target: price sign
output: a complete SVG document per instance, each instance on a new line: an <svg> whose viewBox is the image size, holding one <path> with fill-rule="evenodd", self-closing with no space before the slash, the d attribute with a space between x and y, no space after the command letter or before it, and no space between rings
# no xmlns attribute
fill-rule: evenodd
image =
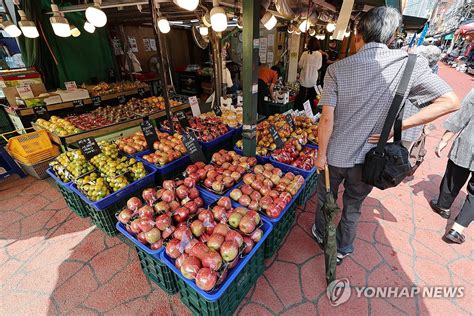
<svg viewBox="0 0 474 316"><path fill-rule="evenodd" d="M308 100L303 103L304 109L306 116L311 118L313 117L313 113L310 103L310 101Z"/></svg>
<svg viewBox="0 0 474 316"><path fill-rule="evenodd" d="M192 113L195 117L200 115L201 114L201 110L200 109L198 100L196 96L193 96L188 98L190 106L191 106Z"/></svg>
<svg viewBox="0 0 474 316"><path fill-rule="evenodd" d="M285 145L284 144L278 132L272 124L269 128L269 131L275 143L277 148L281 148Z"/></svg>
<svg viewBox="0 0 474 316"><path fill-rule="evenodd" d="M199 161L206 162L205 156L200 145L194 135L191 130L191 132L190 133L186 132L183 135L183 142L186 148L192 162L194 163Z"/></svg>
<svg viewBox="0 0 474 316"><path fill-rule="evenodd" d="M222 116L222 112L220 106L217 105L217 102L215 102L213 103L213 107L212 109L217 116Z"/></svg>
<svg viewBox="0 0 474 316"><path fill-rule="evenodd" d="M91 98L93 106L96 107L98 107L102 105L102 100L100 96L95 96Z"/></svg>
<svg viewBox="0 0 474 316"><path fill-rule="evenodd" d="M90 137L79 140L78 143L80 149L87 160L89 160L95 156L101 153L101 150L97 143L95 139L91 137Z"/></svg>
<svg viewBox="0 0 474 316"><path fill-rule="evenodd" d="M124 104L128 101L127 100L125 95L121 95L117 97L117 100L119 104Z"/></svg>
<svg viewBox="0 0 474 316"><path fill-rule="evenodd" d="M147 119L144 119L144 120L140 125L147 143L149 149L153 151L155 151L154 150L153 146L154 142L159 140L155 129L151 122Z"/></svg>
<svg viewBox="0 0 474 316"><path fill-rule="evenodd" d="M286 114L286 118L285 116L286 121L289 125L292 130L296 129L295 128L295 124L293 118L291 114Z"/></svg>
<svg viewBox="0 0 474 316"><path fill-rule="evenodd" d="M33 107L33 111L36 118L38 119L40 118L45 120L49 120L50 118L50 116L46 105L41 105Z"/></svg>
<svg viewBox="0 0 474 316"><path fill-rule="evenodd" d="M77 113L83 113L85 110L85 105L83 100L74 100L73 103L74 111Z"/></svg>
<svg viewBox="0 0 474 316"><path fill-rule="evenodd" d="M64 84L66 88L67 91L73 91L77 90L77 86L75 81L68 81L70 82L65 82Z"/></svg>
<svg viewBox="0 0 474 316"><path fill-rule="evenodd" d="M184 112L181 111L176 113L176 117L177 117L180 124L183 129L184 130L185 130L189 127L190 127L188 120Z"/></svg>
<svg viewBox="0 0 474 316"><path fill-rule="evenodd" d="M140 97L144 97L145 93L145 89L143 88L139 88L137 89L138 93L139 98Z"/></svg>
<svg viewBox="0 0 474 316"><path fill-rule="evenodd" d="M21 84L16 87L18 93L21 98L26 99L30 98L34 98L34 94L33 93L30 85L28 84Z"/></svg>

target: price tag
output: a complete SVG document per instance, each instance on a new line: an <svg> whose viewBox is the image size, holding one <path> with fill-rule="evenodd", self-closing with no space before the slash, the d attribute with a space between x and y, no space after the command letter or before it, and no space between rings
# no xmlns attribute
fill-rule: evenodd
<svg viewBox="0 0 474 316"><path fill-rule="evenodd" d="M185 130L189 127L190 127L188 120L184 112L180 111L175 114L178 119L178 120L180 124L183 129L184 130Z"/></svg>
<svg viewBox="0 0 474 316"><path fill-rule="evenodd" d="M21 84L16 87L18 93L21 98L26 99L30 98L34 98L34 94L33 93L30 85L28 84Z"/></svg>
<svg viewBox="0 0 474 316"><path fill-rule="evenodd" d="M138 92L138 96L142 98L143 97L145 96L145 89L143 88L138 88L137 90Z"/></svg>
<svg viewBox="0 0 474 316"><path fill-rule="evenodd" d="M119 104L125 104L127 101L127 99L125 95L121 95L117 97L117 100Z"/></svg>
<svg viewBox="0 0 474 316"><path fill-rule="evenodd" d="M81 112L81 113L85 111L85 105L83 100L82 99L80 100L74 100L73 103L74 110L76 113Z"/></svg>
<svg viewBox="0 0 474 316"><path fill-rule="evenodd" d="M77 90L77 86L75 81L68 81L70 82L65 82L64 84L66 88L67 91L73 91Z"/></svg>
<svg viewBox="0 0 474 316"><path fill-rule="evenodd" d="M154 147L153 146L154 142L159 140L155 128L152 124L148 119L144 119L144 120L140 125L147 143L149 149L153 151L154 151Z"/></svg>
<svg viewBox="0 0 474 316"><path fill-rule="evenodd" d="M201 110L200 109L198 100L196 96L193 96L188 98L191 108L193 116L198 116L201 114Z"/></svg>
<svg viewBox="0 0 474 316"><path fill-rule="evenodd" d="M98 107L102 105L102 100L100 96L95 96L91 98L93 106L96 107Z"/></svg>
<svg viewBox="0 0 474 316"><path fill-rule="evenodd" d="M220 106L217 105L217 102L215 102L213 103L213 107L212 109L217 116L222 116L222 112Z"/></svg>
<svg viewBox="0 0 474 316"><path fill-rule="evenodd" d="M303 103L304 109L306 116L311 118L313 117L313 113L310 103L310 101L308 100Z"/></svg>
<svg viewBox="0 0 474 316"><path fill-rule="evenodd" d="M285 118L287 123L288 123L291 129L293 130L295 129L295 125L292 115L288 113Z"/></svg>
<svg viewBox="0 0 474 316"><path fill-rule="evenodd" d="M269 131L275 143L277 148L281 148L285 145L284 144L278 132L272 124L269 128Z"/></svg>
<svg viewBox="0 0 474 316"><path fill-rule="evenodd" d="M186 132L183 135L183 142L186 148L192 162L194 163L199 161L206 162L205 156L200 145L197 140L195 136L191 131L190 133Z"/></svg>
<svg viewBox="0 0 474 316"><path fill-rule="evenodd" d="M86 158L88 160L101 153L101 150L97 143L95 139L91 137L87 137L89 138L85 138L78 141L78 144L83 154Z"/></svg>
<svg viewBox="0 0 474 316"><path fill-rule="evenodd" d="M41 105L33 107L33 111L36 118L38 119L40 118L45 120L49 120L50 118L49 112L46 105Z"/></svg>

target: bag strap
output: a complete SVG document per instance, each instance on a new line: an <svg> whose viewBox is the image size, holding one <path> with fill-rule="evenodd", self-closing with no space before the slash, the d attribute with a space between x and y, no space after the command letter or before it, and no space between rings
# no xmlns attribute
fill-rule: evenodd
<svg viewBox="0 0 474 316"><path fill-rule="evenodd" d="M417 56L414 54L409 54L407 62L399 84L394 97L385 121L380 138L375 151L378 155L383 155L384 149L389 137L392 126L394 126L395 140L398 141L401 139L402 115L403 109L400 112L400 105L401 105L411 77L416 61ZM395 121L398 116L397 123Z"/></svg>

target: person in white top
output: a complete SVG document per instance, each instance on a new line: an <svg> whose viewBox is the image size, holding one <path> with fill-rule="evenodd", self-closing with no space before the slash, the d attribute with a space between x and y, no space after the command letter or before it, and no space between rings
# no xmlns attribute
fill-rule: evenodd
<svg viewBox="0 0 474 316"><path fill-rule="evenodd" d="M303 103L307 100L309 100L312 107L314 106L314 101L316 97L315 85L317 84L318 76L318 72L321 68L323 59L320 50L320 45L317 39L313 37L311 37L308 42L307 47L307 51L303 52L300 58L298 65L300 69L300 75L299 79L300 85L300 90L297 98L295 103L295 108L298 110L303 110Z"/></svg>

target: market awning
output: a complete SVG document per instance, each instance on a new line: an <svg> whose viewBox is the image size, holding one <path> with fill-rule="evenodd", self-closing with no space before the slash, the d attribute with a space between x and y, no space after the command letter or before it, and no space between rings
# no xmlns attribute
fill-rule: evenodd
<svg viewBox="0 0 474 316"><path fill-rule="evenodd" d="M422 31L425 24L427 20L426 18L422 18L413 16L403 15L403 20L404 30L407 31L413 31L417 33Z"/></svg>
<svg viewBox="0 0 474 316"><path fill-rule="evenodd" d="M458 28L458 30L456 30L455 35L463 35L467 32L469 31L473 31L474 29L474 22L471 22L471 23L463 25Z"/></svg>

